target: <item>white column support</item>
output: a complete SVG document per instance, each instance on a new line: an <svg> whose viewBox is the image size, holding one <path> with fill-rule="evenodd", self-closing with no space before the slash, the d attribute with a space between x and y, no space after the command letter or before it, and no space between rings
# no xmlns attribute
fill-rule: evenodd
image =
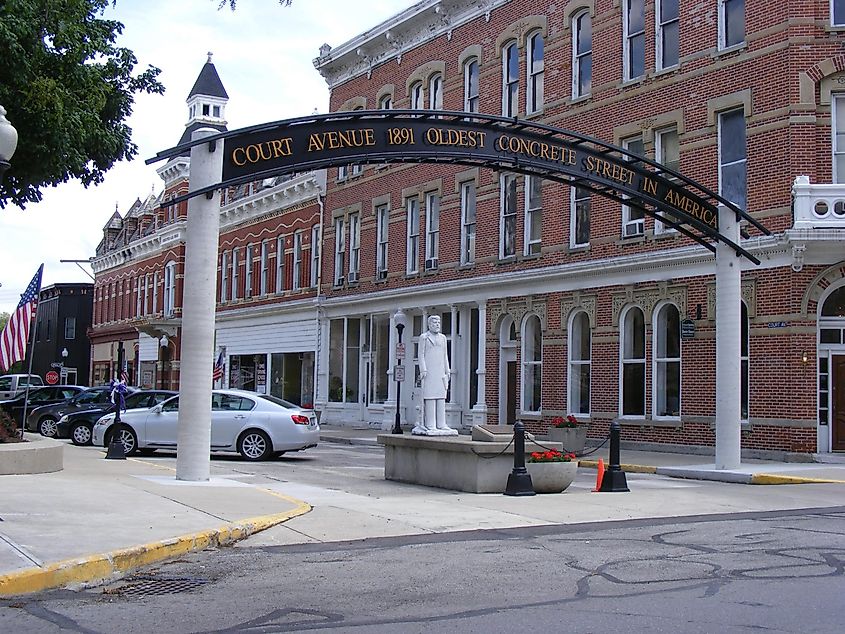
<svg viewBox="0 0 845 634"><path fill-rule="evenodd" d="M716 432L715 469L735 469L741 465L741 390L741 260L731 246L719 242L716 247ZM719 211L719 232L734 243L739 244L739 223L734 212L722 206Z"/></svg>
<svg viewBox="0 0 845 634"><path fill-rule="evenodd" d="M478 308L478 351L477 368L476 372L477 376L477 387L476 404L473 408L474 416L474 424L482 424L486 423L487 412L486 397L486 302L480 302Z"/></svg>
<svg viewBox="0 0 845 634"><path fill-rule="evenodd" d="M451 352L450 366L451 372L450 382L451 388L448 394L449 398L447 402L451 404L455 401L455 396L456 387L454 378L456 374L461 375L455 369L458 364L458 360L460 357L458 353L457 318L458 311L456 305L450 304L450 328Z"/></svg>
<svg viewBox="0 0 845 634"><path fill-rule="evenodd" d="M185 260L182 309L180 396L178 423L176 480L208 481L210 472L211 404L216 298L216 277L219 234L220 196L219 190L210 195L200 195L189 199L185 243ZM188 190L193 191L220 182L222 176L223 142L219 141L192 146ZM215 129L204 128L193 132L192 141L218 133Z"/></svg>

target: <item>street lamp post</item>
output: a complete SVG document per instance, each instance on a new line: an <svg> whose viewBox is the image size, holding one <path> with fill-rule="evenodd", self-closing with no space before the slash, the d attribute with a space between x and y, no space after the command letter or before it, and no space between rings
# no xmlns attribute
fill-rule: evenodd
<svg viewBox="0 0 845 634"><path fill-rule="evenodd" d="M16 130L6 118L6 109L0 104L0 180L10 166L10 161L16 149L18 140L18 135Z"/></svg>
<svg viewBox="0 0 845 634"><path fill-rule="evenodd" d="M66 347L61 350L62 364L60 371L61 375L60 378L60 383L65 384L67 380L67 369L65 366L69 353Z"/></svg>
<svg viewBox="0 0 845 634"><path fill-rule="evenodd" d="M397 332L396 358L397 364L394 369L394 378L396 382L396 409L394 425L392 432L394 434L403 434L400 421L401 393L401 385L405 377L405 369L402 364L402 360L405 355L405 348L402 340L403 332L406 326L406 317L400 308L394 316L394 321Z"/></svg>

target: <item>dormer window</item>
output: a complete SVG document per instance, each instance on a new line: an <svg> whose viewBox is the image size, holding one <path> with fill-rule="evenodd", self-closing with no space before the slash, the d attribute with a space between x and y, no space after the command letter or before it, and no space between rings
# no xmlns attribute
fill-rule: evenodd
<svg viewBox="0 0 845 634"><path fill-rule="evenodd" d="M202 115L207 117L210 113L210 105L208 104L202 104Z"/></svg>
<svg viewBox="0 0 845 634"><path fill-rule="evenodd" d="M212 110L214 118L220 118L221 114L221 110L219 105L214 105Z"/></svg>

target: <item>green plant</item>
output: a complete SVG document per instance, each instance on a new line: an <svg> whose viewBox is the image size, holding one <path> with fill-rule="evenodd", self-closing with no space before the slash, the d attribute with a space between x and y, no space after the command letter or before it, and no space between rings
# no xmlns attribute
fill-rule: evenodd
<svg viewBox="0 0 845 634"><path fill-rule="evenodd" d="M575 454L571 452L565 453L555 449L551 449L543 452L532 452L529 456L527 461L530 463L557 462L569 462L575 459Z"/></svg>
<svg viewBox="0 0 845 634"><path fill-rule="evenodd" d="M573 414L570 414L565 418L559 416L554 418L551 422L552 427L559 428L575 428L578 426L578 422Z"/></svg>

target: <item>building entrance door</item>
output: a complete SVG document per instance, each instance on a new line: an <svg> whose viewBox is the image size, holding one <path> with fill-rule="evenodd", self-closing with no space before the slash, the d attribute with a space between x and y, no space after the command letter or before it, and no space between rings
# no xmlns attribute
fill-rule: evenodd
<svg viewBox="0 0 845 634"><path fill-rule="evenodd" d="M834 355L832 358L832 370L831 374L832 386L832 411L831 415L832 427L832 449L835 451L845 451L845 355Z"/></svg>

